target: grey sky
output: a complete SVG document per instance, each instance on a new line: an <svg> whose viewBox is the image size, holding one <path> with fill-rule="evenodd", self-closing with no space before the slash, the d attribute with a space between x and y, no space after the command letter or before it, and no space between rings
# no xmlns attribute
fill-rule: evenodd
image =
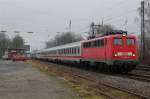
<svg viewBox="0 0 150 99"><path fill-rule="evenodd" d="M110 24L114 25L115 28L121 29L125 29L131 32L134 32L139 33L139 29L138 25L134 22L134 18L139 15L138 14L136 10L140 5L140 0L87 0L0 0L0 29L3 30L7 30L8 32L7 34L11 37L15 36L14 35L13 30L17 30L21 31L20 35L24 37L25 41L29 44L31 44L32 49L40 48L44 48L44 44L49 38L53 38L57 31L58 32L66 32L68 28L69 21L71 18L72 22L72 30L76 33L80 33L82 34L88 30L87 26L93 21L96 23L98 23L102 22L102 18L104 19L104 23ZM28 31L32 31L35 33L33 34L27 34ZM127 23L126 25L124 24Z"/></svg>

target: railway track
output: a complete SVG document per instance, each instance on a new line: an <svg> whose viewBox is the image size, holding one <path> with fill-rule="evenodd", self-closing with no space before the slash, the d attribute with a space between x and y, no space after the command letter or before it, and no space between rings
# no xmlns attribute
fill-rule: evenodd
<svg viewBox="0 0 150 99"><path fill-rule="evenodd" d="M146 75L134 74L129 74L125 76L129 77L128 78L137 80L141 81L150 82L150 75Z"/></svg>
<svg viewBox="0 0 150 99"><path fill-rule="evenodd" d="M141 98L142 99L150 99L150 97L146 96L133 92L129 91L130 90L123 89L119 87L113 86L112 85L100 82L98 83L107 87L121 91L131 94L135 95L136 96ZM88 79L90 78L88 77L83 76L75 74L73 75L87 80L95 82L95 80ZM110 95L107 93L103 92L99 90L99 92L108 97L112 99L116 99L117 98ZM98 88L99 88L99 87L98 86Z"/></svg>
<svg viewBox="0 0 150 99"><path fill-rule="evenodd" d="M63 72L69 73L70 76L78 77L78 78L86 80L91 83L95 83L93 84L99 89L100 89L100 86L98 85L102 85L104 86L112 89L121 91L129 94L134 95L141 98L142 99L150 99L150 97L148 96L143 95L129 90L127 89L122 89L122 88L118 86L114 86L106 83L104 83L98 80L100 79L99 75L98 77L99 73L94 72L76 68L72 68L67 66L61 65L56 64L47 62L42 62L42 63L58 67L58 65L60 69L63 70L65 71ZM149 76L144 75L146 76L137 75L129 74L125 76L131 79L139 80L143 80L149 82L150 82L150 79L147 79ZM115 97L110 94L107 93L109 92L104 92L101 90L98 90L99 93L111 99L116 99L116 97ZM124 76L126 75L122 76L122 77L126 77Z"/></svg>
<svg viewBox="0 0 150 99"><path fill-rule="evenodd" d="M150 71L150 66L146 65L139 65L141 66L137 66L136 69L136 70L149 71Z"/></svg>

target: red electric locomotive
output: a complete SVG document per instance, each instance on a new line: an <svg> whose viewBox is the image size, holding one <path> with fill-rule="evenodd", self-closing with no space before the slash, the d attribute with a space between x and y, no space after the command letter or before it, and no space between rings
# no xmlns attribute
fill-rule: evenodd
<svg viewBox="0 0 150 99"><path fill-rule="evenodd" d="M82 56L83 60L88 61L92 63L103 63L103 67L101 64L101 69L105 69L105 68L111 71L118 72L116 71L127 72L133 70L136 66L138 62L138 54L136 38L134 35L120 34L117 34L113 35L108 35L103 37L99 37L95 39L89 40L83 42L82 53L83 51Z"/></svg>
<svg viewBox="0 0 150 99"><path fill-rule="evenodd" d="M43 59L52 61L63 62L68 62L82 64L81 66L85 65L96 66L100 68L101 70L105 70L113 72L128 72L134 69L138 63L138 58L137 41L135 36L125 33L114 33L116 34L111 34L103 36L100 36L92 39L80 41L80 42L71 43L55 47L42 50L35 53L33 53L35 57L39 59Z"/></svg>

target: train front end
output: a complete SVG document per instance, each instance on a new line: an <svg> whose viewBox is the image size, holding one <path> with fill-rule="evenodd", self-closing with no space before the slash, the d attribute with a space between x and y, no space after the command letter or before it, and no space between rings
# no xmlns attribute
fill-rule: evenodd
<svg viewBox="0 0 150 99"><path fill-rule="evenodd" d="M116 70L129 72L130 71L132 70L137 66L138 62L138 50L136 37L134 35L122 34L117 34L119 35L115 35L112 39L113 40L112 43L113 43L112 46L112 59L114 68L116 68Z"/></svg>

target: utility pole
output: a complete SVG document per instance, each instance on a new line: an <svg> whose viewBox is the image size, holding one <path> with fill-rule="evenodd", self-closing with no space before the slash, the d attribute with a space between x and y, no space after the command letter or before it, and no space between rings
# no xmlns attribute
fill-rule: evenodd
<svg viewBox="0 0 150 99"><path fill-rule="evenodd" d="M141 59L144 59L145 55L145 16L144 5L144 1L142 1L141 4Z"/></svg>
<svg viewBox="0 0 150 99"><path fill-rule="evenodd" d="M91 28L92 36L96 35L95 34L94 27L95 23L93 21L91 24Z"/></svg>
<svg viewBox="0 0 150 99"><path fill-rule="evenodd" d="M71 27L72 23L70 19L69 24L69 31L71 34Z"/></svg>
<svg viewBox="0 0 150 99"><path fill-rule="evenodd" d="M104 20L102 18L102 27L104 24Z"/></svg>

